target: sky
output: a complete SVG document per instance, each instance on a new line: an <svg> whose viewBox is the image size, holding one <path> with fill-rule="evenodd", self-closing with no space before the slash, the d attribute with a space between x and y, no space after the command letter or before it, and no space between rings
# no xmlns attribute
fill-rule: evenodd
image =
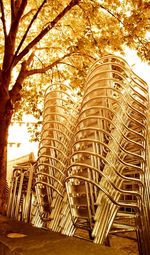
<svg viewBox="0 0 150 255"><path fill-rule="evenodd" d="M125 60L126 60L133 71L133 72L145 81L149 86L150 89L150 65L149 65L146 63L141 61L139 57L137 56L135 51L128 49L125 50L126 55Z"/></svg>

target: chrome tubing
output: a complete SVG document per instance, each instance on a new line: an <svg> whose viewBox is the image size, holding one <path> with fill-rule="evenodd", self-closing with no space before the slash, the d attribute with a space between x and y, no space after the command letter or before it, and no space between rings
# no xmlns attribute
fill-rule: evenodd
<svg viewBox="0 0 150 255"><path fill-rule="evenodd" d="M147 234L149 231L149 206L144 202L149 200L149 187L148 183L149 177L148 168L149 170L147 147L147 130L148 122L147 114L149 101L147 84L133 73L127 63L122 59L113 55L109 55L102 58L93 65L90 70L85 85L83 98L76 127L74 134L74 141L72 148L68 170L68 176L66 179L66 186L73 224L76 228L85 228L90 232L94 242L104 244L109 234L122 231L128 232L135 231L138 239L140 255L148 255L149 246Z"/></svg>
<svg viewBox="0 0 150 255"><path fill-rule="evenodd" d="M64 84L51 84L47 89L45 93L44 101L43 120L42 127L41 138L39 146L38 158L37 163L35 169L35 185L36 195L39 211L40 218L44 222L44 226L54 231L59 232L62 230L62 222L60 227L59 225L60 221L63 217L61 212L64 207L65 201L64 199L66 191L65 188L64 181L67 175L67 167L70 150L71 143L78 114L78 102L75 102L76 98L72 89L68 86Z"/></svg>
<svg viewBox="0 0 150 255"><path fill-rule="evenodd" d="M86 230L93 242L97 243L104 244L110 235L117 233L135 232L138 242L140 255L148 255L150 248L148 237L150 230L150 210L149 201L150 197L149 172L149 167L150 163L149 156L148 118L149 98L148 86L144 81L134 74L128 65L122 58L112 55L108 55L95 62L90 69L86 79L82 101L75 99L74 93L70 88L64 84L54 84L49 86L45 94L43 117L43 123L38 158L35 168L35 182L34 184L36 193L33 222L44 226L67 235L75 235L80 230Z"/></svg>
<svg viewBox="0 0 150 255"><path fill-rule="evenodd" d="M9 192L7 210L7 216L13 219L20 220L18 221L30 222L31 218L32 195L33 181L33 165L29 163L30 164L22 164L15 166L14 167L11 180Z"/></svg>

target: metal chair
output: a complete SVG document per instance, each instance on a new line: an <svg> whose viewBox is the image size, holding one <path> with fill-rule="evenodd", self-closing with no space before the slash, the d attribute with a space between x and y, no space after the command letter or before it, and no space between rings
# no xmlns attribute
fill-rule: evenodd
<svg viewBox="0 0 150 255"><path fill-rule="evenodd" d="M95 243L105 243L106 239L110 233L135 231L138 239L140 254L144 254L148 255L149 245L147 241L147 234L149 231L149 222L148 218L149 212L149 205L144 203L149 200L149 187L146 185L145 176L149 176L147 165L147 120L148 98L148 91L147 84L133 73L125 61L118 57L111 55L102 58L93 65L90 71L86 81L83 99L75 132L70 164L68 168L68 176L66 179L66 185L72 218L75 228L86 228L90 233Z"/></svg>
<svg viewBox="0 0 150 255"><path fill-rule="evenodd" d="M36 181L35 186L37 197L37 199L40 211L39 213L41 218L45 223L44 226L49 228L55 231L60 231L61 229L59 225L60 220L62 217L61 213L64 203L63 199L66 193L64 183L67 173L66 167L68 163L69 154L70 152L71 140L73 136L78 110L76 107L74 100L77 99L74 97L73 90L69 86L58 84L53 84L48 87L45 93L44 107L43 116L43 123L41 137L41 141L39 145L39 149L38 158L35 170L36 171L35 176Z"/></svg>
<svg viewBox="0 0 150 255"><path fill-rule="evenodd" d="M31 206L32 202L33 176L33 166L30 162L26 164L19 164L15 166L14 167L13 171L10 185L8 201L7 210L7 216L13 219L20 220L18 221L30 222L31 218Z"/></svg>

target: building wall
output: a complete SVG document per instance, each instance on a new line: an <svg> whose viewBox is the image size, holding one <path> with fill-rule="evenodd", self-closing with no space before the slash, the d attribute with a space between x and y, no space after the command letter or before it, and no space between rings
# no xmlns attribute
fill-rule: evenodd
<svg viewBox="0 0 150 255"><path fill-rule="evenodd" d="M38 148L38 142L31 142L30 139L30 135L28 132L28 125L32 123L30 122L23 121L21 122L13 122L10 124L9 131L8 142L8 146L7 151L8 149L8 156L7 154L8 159L7 170L7 179L9 183L12 173L13 166L19 163L30 160L32 156L32 160L36 160L37 156Z"/></svg>
<svg viewBox="0 0 150 255"><path fill-rule="evenodd" d="M28 122L12 122L10 125L9 131L8 144L8 161L13 160L16 158L23 156L32 152L35 154L35 158L37 154L38 144L37 142L31 142L30 139L30 135L28 132L28 125L32 123Z"/></svg>

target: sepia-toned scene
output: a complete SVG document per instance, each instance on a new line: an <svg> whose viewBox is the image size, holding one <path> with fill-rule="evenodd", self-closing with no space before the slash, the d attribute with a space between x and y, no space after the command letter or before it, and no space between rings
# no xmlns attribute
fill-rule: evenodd
<svg viewBox="0 0 150 255"><path fill-rule="evenodd" d="M150 69L150 2L146 0L63 0L31 0L0 0L0 126L0 255L84 255L150 255L150 155L150 105L149 101Z"/></svg>

